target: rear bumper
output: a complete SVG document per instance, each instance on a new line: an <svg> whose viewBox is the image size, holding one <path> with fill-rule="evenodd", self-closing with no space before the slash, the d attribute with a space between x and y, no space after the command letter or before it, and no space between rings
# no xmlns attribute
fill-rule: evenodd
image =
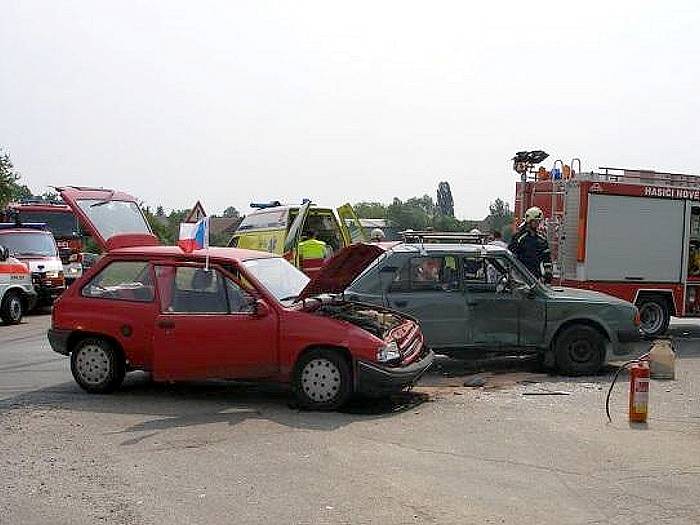
<svg viewBox="0 0 700 525"><path fill-rule="evenodd" d="M47 334L50 345L53 350L58 353L64 355L69 355L68 340L71 334L70 330L53 329L49 329Z"/></svg>
<svg viewBox="0 0 700 525"><path fill-rule="evenodd" d="M374 363L358 360L356 364L356 391L361 394L372 395L382 395L396 392L412 385L433 365L434 353L430 350L426 350L421 358L409 365L401 367L388 367Z"/></svg>

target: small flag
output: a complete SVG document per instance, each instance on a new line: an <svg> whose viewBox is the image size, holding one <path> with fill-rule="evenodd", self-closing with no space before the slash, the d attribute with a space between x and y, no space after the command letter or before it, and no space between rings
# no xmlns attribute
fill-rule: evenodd
<svg viewBox="0 0 700 525"><path fill-rule="evenodd" d="M181 249L187 253L190 253L195 250L199 249L208 248L209 244L209 217L205 217L194 223L181 223L178 244Z"/></svg>

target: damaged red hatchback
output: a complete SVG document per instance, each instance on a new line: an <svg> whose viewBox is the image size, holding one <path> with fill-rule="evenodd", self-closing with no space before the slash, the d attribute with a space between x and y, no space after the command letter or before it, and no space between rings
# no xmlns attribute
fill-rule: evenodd
<svg viewBox="0 0 700 525"><path fill-rule="evenodd" d="M134 197L113 190L67 187L59 191L106 254L55 302L48 338L54 351L71 357L71 369L76 382L88 392L104 393L118 388L128 370L149 370L157 381L196 380L210 378L262 380L290 383L302 406L318 409L334 409L344 404L353 393L380 395L410 386L430 367L434 355L425 346L419 325L411 318L388 309L345 301L332 293L344 289L364 267L367 261L348 260L334 283L326 275L323 282L312 281L284 259L267 253L232 248L211 248L187 254L177 247L159 245ZM362 249L352 256L361 257Z"/></svg>

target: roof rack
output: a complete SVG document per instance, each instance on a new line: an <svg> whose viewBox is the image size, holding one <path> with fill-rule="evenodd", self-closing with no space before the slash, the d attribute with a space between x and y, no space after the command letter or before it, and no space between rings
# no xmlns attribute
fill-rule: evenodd
<svg viewBox="0 0 700 525"><path fill-rule="evenodd" d="M485 244L488 239L488 234L472 232L450 232L422 231L407 230L399 232L404 242L409 242L455 244Z"/></svg>

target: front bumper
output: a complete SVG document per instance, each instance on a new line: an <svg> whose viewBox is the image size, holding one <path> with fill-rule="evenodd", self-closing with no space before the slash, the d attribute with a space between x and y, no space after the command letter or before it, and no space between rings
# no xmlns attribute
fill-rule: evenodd
<svg viewBox="0 0 700 525"><path fill-rule="evenodd" d="M376 363L360 360L356 361L356 391L362 394L378 396L397 392L412 385L432 366L434 359L434 352L426 349L418 360L406 366L396 367L388 367Z"/></svg>
<svg viewBox="0 0 700 525"><path fill-rule="evenodd" d="M71 334L70 330L53 329L49 329L47 334L50 345L54 351L60 354L65 355L69 355L68 340Z"/></svg>

